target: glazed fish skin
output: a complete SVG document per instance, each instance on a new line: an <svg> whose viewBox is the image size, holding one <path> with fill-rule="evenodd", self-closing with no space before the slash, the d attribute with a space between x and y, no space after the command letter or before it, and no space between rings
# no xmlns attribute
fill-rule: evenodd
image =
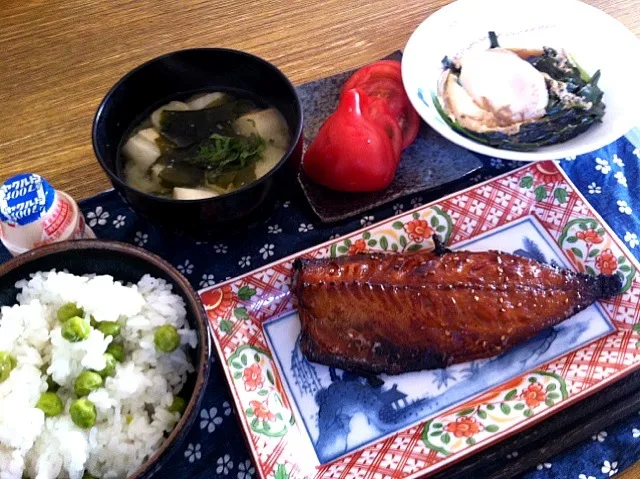
<svg viewBox="0 0 640 479"><path fill-rule="evenodd" d="M533 337L540 331L567 319L595 302L619 293L622 285L619 276L593 276L555 268L517 255L493 251L481 252L447 251L406 254L369 254L329 259L296 260L294 286L302 327L301 345L303 354L311 361L365 374L399 374L404 372L445 367L454 364L497 355Z"/></svg>

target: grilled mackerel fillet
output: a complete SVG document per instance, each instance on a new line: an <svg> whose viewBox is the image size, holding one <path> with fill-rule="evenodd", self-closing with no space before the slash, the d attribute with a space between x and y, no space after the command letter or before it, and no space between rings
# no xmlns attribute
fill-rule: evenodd
<svg viewBox="0 0 640 479"><path fill-rule="evenodd" d="M623 284L618 276L593 276L557 268L516 255L494 251L480 252L450 251L436 243L436 251L405 254L368 254L326 259L300 259L295 261L294 291L297 298L302 326L301 349L308 360L362 374L398 374L410 371L441 368L454 364L498 355L536 335L540 331L564 321L598 300L618 294Z"/></svg>

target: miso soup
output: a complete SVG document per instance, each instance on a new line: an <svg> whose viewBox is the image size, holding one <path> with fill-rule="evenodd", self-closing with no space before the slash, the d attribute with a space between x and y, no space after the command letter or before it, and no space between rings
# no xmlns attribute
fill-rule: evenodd
<svg viewBox="0 0 640 479"><path fill-rule="evenodd" d="M121 146L122 174L127 184L146 193L181 200L203 199L229 193L261 178L278 164L289 148L291 139L287 123L277 109L258 104L254 99L229 92L212 92L196 95L184 101L172 101L157 109L131 132Z"/></svg>

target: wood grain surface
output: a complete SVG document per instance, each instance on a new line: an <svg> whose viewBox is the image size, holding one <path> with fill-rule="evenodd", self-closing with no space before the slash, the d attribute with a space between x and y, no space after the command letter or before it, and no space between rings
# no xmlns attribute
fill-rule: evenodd
<svg viewBox="0 0 640 479"><path fill-rule="evenodd" d="M203 46L220 46L245 50L268 59L279 67L297 84L362 65L403 47L414 29L429 15L449 1L445 0L323 0L264 0L244 1L222 0L109 1L51 0L3 0L0 19L0 101L4 114L0 115L0 181L17 172L29 171L42 174L55 186L81 199L111 187L94 157L91 145L91 124L97 106L110 87L123 75L139 64L158 55L178 49ZM640 11L635 0L590 0L592 4L603 9L640 35Z"/></svg>
<svg viewBox="0 0 640 479"><path fill-rule="evenodd" d="M0 116L0 181L18 172L35 172L44 176L57 188L66 191L79 200L111 187L93 155L91 144L91 125L96 108L107 91L120 77L139 64L161 54L182 48L213 46L241 49L265 58L279 67L296 83L302 83L362 65L402 48L415 28L428 16L449 1L445 0L264 0L244 1L222 0L113 0L109 1L69 0L2 0L0 7L0 102L3 112ZM618 19L636 34L640 36L640 7L637 0L587 0ZM640 477L640 465L618 477Z"/></svg>

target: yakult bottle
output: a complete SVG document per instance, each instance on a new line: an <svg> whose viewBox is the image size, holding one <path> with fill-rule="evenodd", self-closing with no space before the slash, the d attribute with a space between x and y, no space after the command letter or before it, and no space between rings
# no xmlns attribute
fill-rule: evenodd
<svg viewBox="0 0 640 479"><path fill-rule="evenodd" d="M76 203L70 196L63 192L54 190L46 180L36 174L27 173L15 176L7 180L0 188L0 240L12 255L16 256L36 247L56 242L72 239L95 238L93 231L86 225L85 220Z"/></svg>

